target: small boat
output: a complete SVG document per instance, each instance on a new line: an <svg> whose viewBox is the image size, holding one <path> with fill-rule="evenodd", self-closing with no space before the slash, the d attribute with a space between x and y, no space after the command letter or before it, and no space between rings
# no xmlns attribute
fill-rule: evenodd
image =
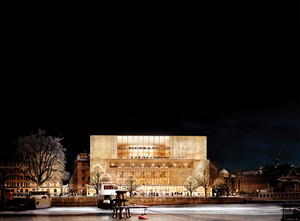
<svg viewBox="0 0 300 221"><path fill-rule="evenodd" d="M43 191L35 190L37 191L32 191L29 193L29 197L30 199L34 199L35 203L35 207L36 209L41 208L48 208L52 206L52 200L50 196L50 192L48 191Z"/></svg>
<svg viewBox="0 0 300 221"><path fill-rule="evenodd" d="M139 219L147 219L149 218L145 215L141 215L140 214Z"/></svg>
<svg viewBox="0 0 300 221"><path fill-rule="evenodd" d="M113 206L116 198L117 192L117 186L112 183L103 183L100 190L98 195L97 198L97 202L98 208L108 209L112 209Z"/></svg>

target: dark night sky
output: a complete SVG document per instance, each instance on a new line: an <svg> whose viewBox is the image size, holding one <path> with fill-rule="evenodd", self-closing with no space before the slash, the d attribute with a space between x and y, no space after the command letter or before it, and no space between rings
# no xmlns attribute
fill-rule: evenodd
<svg viewBox="0 0 300 221"><path fill-rule="evenodd" d="M142 22L133 19L128 23L116 22L117 27L96 32L92 31L83 24L54 26L49 23L41 28L39 34L31 38L35 23L31 28L20 22L16 23L17 34L7 34L8 43L6 77L2 79L1 151L9 150L11 140L35 132L40 128L47 131L50 135L64 137L62 143L67 149L68 169L72 168L75 155L85 150L89 151L89 135L94 134L102 135L127 134L189 135L206 135L208 140L208 158L222 168L230 170L241 169L256 169L260 166L273 163L275 158L279 158L281 163L289 163L299 166L300 125L299 106L299 19L286 7L265 4L258 7L254 5L240 5L244 10L233 10L220 13L223 8L211 10L220 16L191 15L187 18L170 19L166 16L163 20L146 19Z"/></svg>

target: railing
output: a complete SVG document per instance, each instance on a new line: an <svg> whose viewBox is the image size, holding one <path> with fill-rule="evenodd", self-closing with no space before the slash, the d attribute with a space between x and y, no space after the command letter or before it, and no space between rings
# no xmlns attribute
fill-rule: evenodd
<svg viewBox="0 0 300 221"><path fill-rule="evenodd" d="M259 193L258 197L261 199L271 199L275 200L288 199L300 199L300 192L268 192L266 193Z"/></svg>

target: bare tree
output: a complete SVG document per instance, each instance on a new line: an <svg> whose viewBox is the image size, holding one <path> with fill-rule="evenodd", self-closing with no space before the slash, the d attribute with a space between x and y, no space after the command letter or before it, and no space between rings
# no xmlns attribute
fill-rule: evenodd
<svg viewBox="0 0 300 221"><path fill-rule="evenodd" d="M63 180L67 179L66 175L65 166L65 153L66 149L62 146L60 142L63 138L59 138L50 136L45 136L45 131L39 129L37 134L33 134L18 139L18 147L17 151L24 157L25 169L23 170L24 176L28 179L32 181L36 184L38 188L46 181L52 180L55 181L58 179Z"/></svg>
<svg viewBox="0 0 300 221"><path fill-rule="evenodd" d="M96 191L97 196L98 195L100 189L103 182L107 182L111 180L110 176L109 175L105 173L105 171L103 167L99 165L95 165L91 170L90 175L90 184Z"/></svg>
<svg viewBox="0 0 300 221"><path fill-rule="evenodd" d="M224 181L223 188L226 193L226 196L228 196L230 192L231 190L232 192L232 186L231 179L229 178L224 178Z"/></svg>
<svg viewBox="0 0 300 221"><path fill-rule="evenodd" d="M194 177L190 176L190 178L189 176L184 184L185 189L190 192L190 196L192 196L192 192L196 189L198 188L198 183L195 179Z"/></svg>
<svg viewBox="0 0 300 221"><path fill-rule="evenodd" d="M220 177L216 179L215 179L213 183L213 188L219 192L223 193L224 191L226 194L226 196L228 196L230 191L231 191L232 187L230 178L226 178Z"/></svg>
<svg viewBox="0 0 300 221"><path fill-rule="evenodd" d="M219 177L218 170L217 168L213 163L209 162L209 166L210 178L210 183L214 183L212 182Z"/></svg>
<svg viewBox="0 0 300 221"><path fill-rule="evenodd" d="M213 186L214 189L220 189L222 186L224 182L224 179L220 177L216 179L215 179L212 186Z"/></svg>
<svg viewBox="0 0 300 221"><path fill-rule="evenodd" d="M193 176L196 181L197 181L198 185L199 186L203 187L205 192L205 197L207 197L207 194L208 190L212 184L215 177L216 179L217 175L217 170L215 166L209 162L203 164L199 171L198 170L194 176Z"/></svg>
<svg viewBox="0 0 300 221"><path fill-rule="evenodd" d="M132 174L128 176L124 181L125 188L127 189L130 194L130 198L131 197L133 196L133 192L137 190L141 185L138 181L134 176L134 174L133 176Z"/></svg>
<svg viewBox="0 0 300 221"><path fill-rule="evenodd" d="M213 182L212 186L216 193L217 192L223 191L224 178L220 177L216 179L213 181Z"/></svg>

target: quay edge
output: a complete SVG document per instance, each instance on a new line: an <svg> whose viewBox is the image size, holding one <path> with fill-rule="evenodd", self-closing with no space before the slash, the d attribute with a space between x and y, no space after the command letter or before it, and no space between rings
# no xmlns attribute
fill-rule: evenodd
<svg viewBox="0 0 300 221"><path fill-rule="evenodd" d="M146 198L139 197L135 197L129 198L129 197L125 199L127 199L130 204L149 205L172 205L207 204L239 204L244 203L243 197L206 197L208 198L200 197L144 197ZM52 206L97 206L97 197L52 197Z"/></svg>

